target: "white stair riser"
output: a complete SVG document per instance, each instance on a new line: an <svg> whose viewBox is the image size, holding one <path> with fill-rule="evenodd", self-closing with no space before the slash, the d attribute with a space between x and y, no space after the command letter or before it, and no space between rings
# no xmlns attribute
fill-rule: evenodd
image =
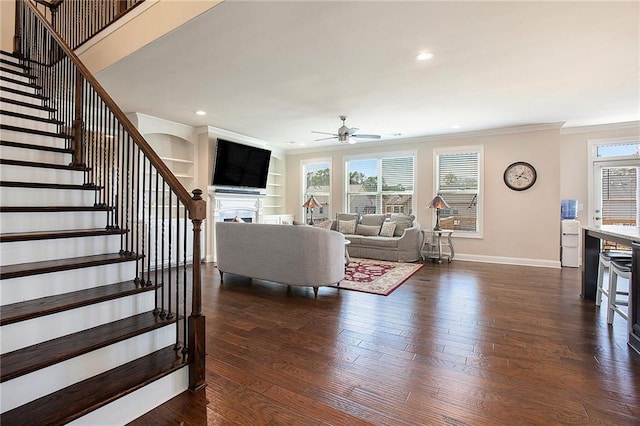
<svg viewBox="0 0 640 426"><path fill-rule="evenodd" d="M121 235L110 235L108 236L101 236L55 239L12 242L5 242L0 244L0 265L4 266L23 263L53 260L76 257L97 255L107 253L118 253L121 246Z"/></svg>
<svg viewBox="0 0 640 426"><path fill-rule="evenodd" d="M105 228L107 224L107 216L108 212L101 211L95 212L81 212L54 212L42 214L43 213L4 213L0 214L0 233L17 232L33 232L59 230L73 230L86 229Z"/></svg>
<svg viewBox="0 0 640 426"><path fill-rule="evenodd" d="M0 338L2 353L6 353L22 348L118 320L145 312L153 311L154 307L154 292L147 292L75 309L2 326L2 334Z"/></svg>
<svg viewBox="0 0 640 426"><path fill-rule="evenodd" d="M38 117L43 118L50 118L50 114L48 111L36 108L5 102L3 105L3 109L9 111Z"/></svg>
<svg viewBox="0 0 640 426"><path fill-rule="evenodd" d="M0 123L4 125L9 125L34 130L44 131L48 132L57 133L59 132L58 125L51 123L11 116L2 114L4 115L0 115Z"/></svg>
<svg viewBox="0 0 640 426"><path fill-rule="evenodd" d="M126 340L62 362L0 384L0 394L2 394L1 411L4 412L71 385L134 360L138 358L175 343L175 325L170 325L141 336L136 336ZM98 424L107 424L102 420Z"/></svg>
<svg viewBox="0 0 640 426"><path fill-rule="evenodd" d="M0 77L4 77L28 83L30 82L30 79L24 75L18 75L14 73L9 72L3 69L1 70L0 71ZM3 62L2 66L5 68L11 68L15 69L15 67L10 65L4 64Z"/></svg>
<svg viewBox="0 0 640 426"><path fill-rule="evenodd" d="M80 171L34 167L29 167L3 164L0 168L0 172L1 180L6 181L32 182L37 183L49 183L66 184L81 185L84 181L84 174ZM24 193L23 197L28 195Z"/></svg>
<svg viewBox="0 0 640 426"><path fill-rule="evenodd" d="M0 205L5 206L25 206L25 200L29 201L29 206L76 206L93 206L96 199L95 191L86 190L49 189L43 188L2 187L0 191Z"/></svg>
<svg viewBox="0 0 640 426"><path fill-rule="evenodd" d="M34 134L24 132L2 129L0 129L0 139L14 142L27 143L37 145L50 147L65 148L67 143L66 139Z"/></svg>
<svg viewBox="0 0 640 426"><path fill-rule="evenodd" d="M183 368L156 381L136 391L122 397L109 404L102 407L72 422L68 423L68 426L94 426L99 424L120 425L128 424L139 417L187 390L189 382L188 368Z"/></svg>
<svg viewBox="0 0 640 426"><path fill-rule="evenodd" d="M19 91L31 94L35 94L36 92L35 88L16 83L10 82L11 81L2 80L1 83L2 84L2 88L13 89L19 90ZM9 78L14 78L15 80L14 76Z"/></svg>
<svg viewBox="0 0 640 426"><path fill-rule="evenodd" d="M0 292L2 305L9 304L82 290L120 282L131 281L135 278L136 262L124 262L115 264L103 265L87 268L83 268L9 279L0 280Z"/></svg>
<svg viewBox="0 0 640 426"><path fill-rule="evenodd" d="M42 151L8 146L2 146L0 149L0 158L5 159L16 160L47 163L61 165L69 165L71 162L71 154L46 151Z"/></svg>

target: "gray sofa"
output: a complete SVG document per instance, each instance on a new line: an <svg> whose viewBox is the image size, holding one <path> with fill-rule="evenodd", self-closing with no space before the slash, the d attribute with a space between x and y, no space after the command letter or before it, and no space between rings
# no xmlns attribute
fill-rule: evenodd
<svg viewBox="0 0 640 426"><path fill-rule="evenodd" d="M331 224L331 228L343 233L346 239L352 242L347 246L350 257L365 258L398 262L414 262L420 259L421 230L413 215L393 214L388 218L381 214L368 214L362 215L346 213L338 213L335 221ZM350 227L355 220L355 228Z"/></svg>
<svg viewBox="0 0 640 426"><path fill-rule="evenodd" d="M344 278L345 258L345 238L343 234L329 230L306 226L291 226L271 224L216 222L215 227L217 264L222 281L224 273L271 281L294 286L313 286L314 294L317 298L318 287L337 284Z"/></svg>

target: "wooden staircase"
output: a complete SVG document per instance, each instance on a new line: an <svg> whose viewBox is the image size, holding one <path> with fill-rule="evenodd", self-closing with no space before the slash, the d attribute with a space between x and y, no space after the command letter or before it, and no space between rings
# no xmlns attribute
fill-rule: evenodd
<svg viewBox="0 0 640 426"><path fill-rule="evenodd" d="M50 118L55 109L49 99L39 95L39 83L17 57L3 52L0 56L0 322L1 329L0 382L1 408L0 421L1 425L64 424L75 420L79 424L124 424L188 388L189 378L188 363L176 344L176 322L185 320L180 315L164 316L157 313L158 285L139 285L136 268L145 256L121 251L121 241L130 231L106 226L114 207L97 203L103 187L84 180L89 174L84 166L70 165L73 153L68 135L61 133L61 123Z"/></svg>

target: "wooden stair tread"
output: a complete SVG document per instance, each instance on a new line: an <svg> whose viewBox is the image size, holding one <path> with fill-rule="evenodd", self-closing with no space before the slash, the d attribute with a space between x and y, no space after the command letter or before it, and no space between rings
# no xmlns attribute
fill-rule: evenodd
<svg viewBox="0 0 640 426"><path fill-rule="evenodd" d="M0 140L0 146L13 147L17 148L35 150L53 152L64 154L72 154L73 150L69 148L60 148L47 146L43 146L26 143L17 142L2 140Z"/></svg>
<svg viewBox="0 0 640 426"><path fill-rule="evenodd" d="M41 213L64 212L108 212L113 210L113 207L107 206L0 206L0 213Z"/></svg>
<svg viewBox="0 0 640 426"><path fill-rule="evenodd" d="M0 129L8 130L13 131L40 135L54 137L56 138L73 139L73 136L60 133L46 131L26 128L22 127L14 126L10 125L0 124Z"/></svg>
<svg viewBox="0 0 640 426"><path fill-rule="evenodd" d="M61 121L49 118L36 116L28 114L21 113L5 110L0 110L0 115L4 115L23 119L28 120L37 121L50 124L61 125L64 123Z"/></svg>
<svg viewBox="0 0 640 426"><path fill-rule="evenodd" d="M15 62L9 61L5 59L1 58L0 59L0 63L12 66L18 68L20 68L26 71L30 69L28 66ZM9 56L18 57L11 55L7 55Z"/></svg>
<svg viewBox="0 0 640 426"><path fill-rule="evenodd" d="M70 190L83 190L96 191L102 188L93 184L63 184L49 183L31 182L9 181L0 181L0 187L11 187L47 189Z"/></svg>
<svg viewBox="0 0 640 426"><path fill-rule="evenodd" d="M48 97L38 94L25 91L17 89L6 87L2 87L2 91L4 92L8 92L19 95L32 98L37 99L44 101L48 101L49 99Z"/></svg>
<svg viewBox="0 0 640 426"><path fill-rule="evenodd" d="M2 414L1 418L2 424L37 424L58 425L65 424L109 403L181 368L188 366L171 345L153 353L86 380L77 383Z"/></svg>
<svg viewBox="0 0 640 426"><path fill-rule="evenodd" d="M153 290L153 286L142 287L133 280L112 284L56 295L5 305L0 308L0 325L4 325L39 317L101 302Z"/></svg>
<svg viewBox="0 0 640 426"><path fill-rule="evenodd" d="M22 71L15 70L11 68L5 66L3 65L8 64L8 62L2 61L0 61L0 71L20 76L25 77L31 80L35 80L37 78L33 75L27 73L26 70L22 69Z"/></svg>
<svg viewBox="0 0 640 426"><path fill-rule="evenodd" d="M3 266L0 270L0 279L6 279L61 271L110 264L139 260L141 256L116 253L104 254L53 260L16 264Z"/></svg>
<svg viewBox="0 0 640 426"><path fill-rule="evenodd" d="M21 232L0 234L0 243L5 242L27 241L68 238L85 237L99 236L118 235L127 233L127 230L119 229L113 229L97 228L95 229L60 230L56 231L43 231Z"/></svg>
<svg viewBox="0 0 640 426"><path fill-rule="evenodd" d="M1 383L23 375L87 353L132 337L143 334L176 322L178 317L174 315L171 319L164 319L152 312L145 312L116 321L40 343L0 355L0 360L2 364Z"/></svg>
<svg viewBox="0 0 640 426"><path fill-rule="evenodd" d="M25 107L42 111L55 112L56 110L52 108L46 106L25 102L10 98L0 96L0 103L8 103Z"/></svg>
<svg viewBox="0 0 640 426"><path fill-rule="evenodd" d="M0 325L4 325L39 317L76 308L106 301L135 294L154 290L153 286L142 287L131 280L124 282L106 285L58 295L49 296L38 299L34 299L7 305L0 307Z"/></svg>
<svg viewBox="0 0 640 426"><path fill-rule="evenodd" d="M85 166L81 166L65 165L49 163L26 161L20 160L4 159L0 159L0 164L5 165L11 165L27 167L31 167L48 168L65 170L78 171L84 171L88 170Z"/></svg>
<svg viewBox="0 0 640 426"><path fill-rule="evenodd" d="M0 81L16 84L21 85L35 89L39 90L43 87L32 82L18 80L8 77L0 76Z"/></svg>

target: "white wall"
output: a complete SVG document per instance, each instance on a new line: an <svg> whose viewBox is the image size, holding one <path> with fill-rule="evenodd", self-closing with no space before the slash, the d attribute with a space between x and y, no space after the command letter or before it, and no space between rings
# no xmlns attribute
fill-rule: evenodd
<svg viewBox="0 0 640 426"><path fill-rule="evenodd" d="M564 131L555 125L510 129L464 135L425 138L393 143L360 143L349 147L339 146L329 152L298 152L287 156L287 213L294 213L300 221L301 189L300 160L331 157L332 161L332 195L333 213L344 211L344 156L375 152L390 152L398 150L417 150L416 217L423 228L433 227L433 211L425 207L434 195L433 170L433 152L434 148L475 145L484 146L484 177L483 238L454 238L457 258L462 259L556 267L560 265L560 201L567 198L578 199L582 204L587 202L587 140L639 136L638 122L612 130L606 126L581 129L580 133ZM503 172L508 165L516 161L525 161L535 165L539 179L531 189L519 192L508 189L503 182ZM586 207L580 214L580 220L586 220Z"/></svg>

